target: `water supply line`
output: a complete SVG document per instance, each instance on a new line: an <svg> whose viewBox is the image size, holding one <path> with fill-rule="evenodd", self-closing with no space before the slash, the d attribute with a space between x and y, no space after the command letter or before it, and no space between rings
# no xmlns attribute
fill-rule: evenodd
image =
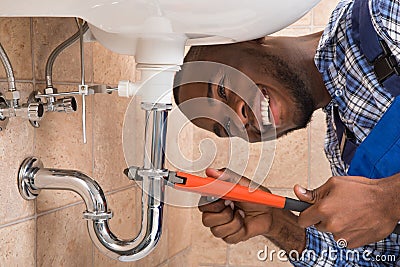
<svg viewBox="0 0 400 267"><path fill-rule="evenodd" d="M14 117L22 117L28 119L30 123L34 126L40 121L44 113L43 104L32 101L29 99L27 103L20 104L20 92L16 88L14 73L13 68L10 61L8 56L4 48L0 42L0 59L4 67L7 76L8 84L8 91L6 91L4 95L0 93L0 132L6 128L9 118Z"/></svg>
<svg viewBox="0 0 400 267"><path fill-rule="evenodd" d="M145 139L151 141L151 147L147 157L144 161L144 166L137 174L142 176L142 217L141 228L138 235L130 240L120 239L111 232L108 220L112 218L112 213L108 209L106 198L98 183L86 175L78 171L51 169L44 168L39 159L32 157L25 159L19 168L18 179L19 191L23 198L30 200L35 199L39 194L41 190L65 190L77 192L82 198L86 206L83 216L87 221L87 225L90 236L96 247L109 257L123 261L136 261L148 255L156 246L161 236L162 230L163 207L165 184L164 176L169 172L164 169L167 120L167 113L171 108L171 104L141 104L147 115L152 114L152 131L146 127L145 134L150 136Z"/></svg>
<svg viewBox="0 0 400 267"><path fill-rule="evenodd" d="M77 41L80 37L81 31L80 26L78 30L78 31L55 48L51 53L46 63L45 72L46 84L46 88L53 88L52 75L53 66L56 59L60 53ZM89 27L87 23L86 22L82 25L82 29L83 35L87 31Z"/></svg>
<svg viewBox="0 0 400 267"><path fill-rule="evenodd" d="M8 86L8 92L6 92L5 97L10 107L15 108L19 106L20 93L16 88L14 72L8 56L4 48L0 42L0 59L4 67L7 76Z"/></svg>
<svg viewBox="0 0 400 267"><path fill-rule="evenodd" d="M89 27L86 22L79 26L78 24L78 31L56 47L51 53L48 58L46 64L45 71L45 75L46 87L44 90L44 95L49 95L46 97L47 105L47 111L54 112L63 112L68 113L76 111L77 109L76 101L74 97L68 94L64 98L57 100L56 99L58 92L56 88L54 88L52 77L53 75L53 67L56 59L60 53L69 47L79 39L85 33L86 33ZM38 97L43 97L43 95L39 95Z"/></svg>

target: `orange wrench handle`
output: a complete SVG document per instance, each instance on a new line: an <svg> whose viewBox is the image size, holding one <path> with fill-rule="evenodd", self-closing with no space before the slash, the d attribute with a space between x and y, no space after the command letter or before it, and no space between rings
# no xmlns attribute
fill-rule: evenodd
<svg viewBox="0 0 400 267"><path fill-rule="evenodd" d="M175 188L181 190L200 193L200 194L210 196L215 196L220 198L227 199L240 202L249 202L259 204L267 205L272 207L281 208L285 208L286 198L281 196L280 196L261 190L257 190L250 192L248 187L212 178L206 177L205 178L190 174L182 172L178 172L175 174L181 178L185 178L186 180L184 184L175 184Z"/></svg>

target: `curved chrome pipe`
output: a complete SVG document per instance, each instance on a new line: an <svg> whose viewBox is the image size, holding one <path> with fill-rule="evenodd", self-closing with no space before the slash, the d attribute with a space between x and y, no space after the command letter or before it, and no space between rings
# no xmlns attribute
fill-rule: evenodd
<svg viewBox="0 0 400 267"><path fill-rule="evenodd" d="M146 116L153 112L153 129L150 134L146 126L146 135L151 134L152 140L150 160L145 156L144 167L141 174L143 178L142 191L142 223L138 236L131 240L121 240L111 232L108 221L113 216L107 207L107 201L101 188L96 181L81 172L69 170L45 169L40 161L33 157L25 159L21 165L18 176L19 193L27 200L35 199L42 189L46 189L74 191L80 195L87 206L83 217L88 220L87 227L92 240L101 251L110 257L122 261L133 261L141 259L150 253L156 246L161 236L162 229L163 207L165 184L164 179L161 173L165 172L164 168L165 156L165 146L167 126L167 111L171 109L170 105L142 105L146 112Z"/></svg>
<svg viewBox="0 0 400 267"><path fill-rule="evenodd" d="M110 257L122 261L133 261L141 259L150 253L155 247L161 236L163 208L164 182L162 177L155 177L144 179L143 191L153 192L153 195L142 194L142 203L143 207L148 206L147 211L147 217L142 214L142 226L138 236L131 240L123 240L118 238L111 232L108 221L112 218L112 213L108 209L106 199L102 190L98 183L86 175L80 172L71 170L49 169L44 168L41 162L36 158L32 157L24 160L20 167L18 179L19 189L22 196L26 199L34 199L40 192L40 190L64 190L73 191L79 194L82 198L86 206L86 210L83 217L88 220L87 224L88 230L92 240L99 250ZM144 201L147 197L147 203Z"/></svg>
<svg viewBox="0 0 400 267"><path fill-rule="evenodd" d="M0 58L5 69L7 77L8 83L8 90L10 91L14 91L16 90L15 79L13 69L9 59L3 47L0 42Z"/></svg>
<svg viewBox="0 0 400 267"><path fill-rule="evenodd" d="M80 38L81 30L81 29L78 29L78 31L62 43L55 48L51 53L46 63L45 73L46 83L46 88L51 88L53 87L52 78L52 71L54 63L59 54L75 42ZM84 34L88 29L89 27L87 23L85 22L82 27L82 31Z"/></svg>

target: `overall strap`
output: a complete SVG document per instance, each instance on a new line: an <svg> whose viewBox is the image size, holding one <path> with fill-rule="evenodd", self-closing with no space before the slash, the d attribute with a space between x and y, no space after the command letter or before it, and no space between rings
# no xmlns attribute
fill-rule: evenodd
<svg viewBox="0 0 400 267"><path fill-rule="evenodd" d="M370 64L374 66L374 71L379 82L383 87L395 97L400 95L400 67L388 46L377 34L373 26L368 4L369 0L355 0L353 5L352 14L352 37ZM340 119L337 107L334 107L334 111L333 113L337 136L340 147L342 158L349 166L358 147L354 134L345 126L345 124Z"/></svg>
<svg viewBox="0 0 400 267"><path fill-rule="evenodd" d="M373 26L367 0L355 0L352 12L352 35L354 40L358 45L361 51L368 60L370 64L374 66L374 71L380 84L384 86L386 90L394 96L398 96L400 93L400 67L385 41L378 36Z"/></svg>

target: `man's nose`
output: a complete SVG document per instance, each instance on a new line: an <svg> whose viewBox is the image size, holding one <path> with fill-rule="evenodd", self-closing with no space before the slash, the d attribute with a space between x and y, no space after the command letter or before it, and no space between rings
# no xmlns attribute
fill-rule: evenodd
<svg viewBox="0 0 400 267"><path fill-rule="evenodd" d="M246 108L246 105L244 101L240 99L240 100L237 101L235 105L235 111L240 119L244 126L247 125L249 120Z"/></svg>

